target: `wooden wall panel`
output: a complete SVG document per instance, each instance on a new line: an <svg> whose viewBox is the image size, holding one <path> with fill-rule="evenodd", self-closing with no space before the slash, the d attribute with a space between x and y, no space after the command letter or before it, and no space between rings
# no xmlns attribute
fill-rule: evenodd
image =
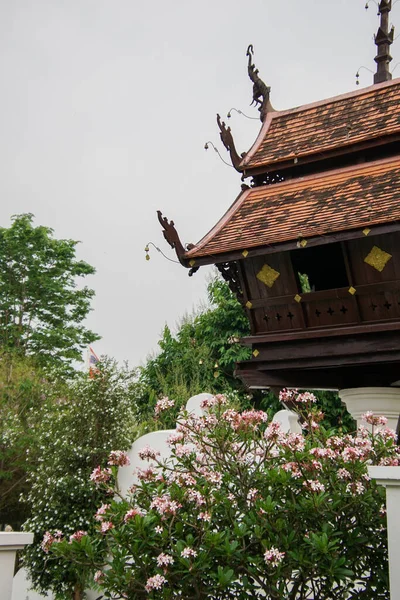
<svg viewBox="0 0 400 600"><path fill-rule="evenodd" d="M320 300L304 302L304 305L306 313L307 323L309 327L322 327L344 325L357 322L357 311L351 296L344 299L334 297L334 290L332 294L332 299L326 300Z"/></svg>
<svg viewBox="0 0 400 600"><path fill-rule="evenodd" d="M377 236L366 236L360 239L352 240L346 243L349 261L352 273L353 281L354 286L366 284L378 283L388 281L400 280L400 232L395 232ZM392 255L392 256L381 273L365 262L365 259L374 246Z"/></svg>
<svg viewBox="0 0 400 600"><path fill-rule="evenodd" d="M278 304L265 307L264 312L265 312L264 319L267 327L267 331L285 331L302 329L303 327L302 309L298 303L294 302L289 304Z"/></svg>
<svg viewBox="0 0 400 600"><path fill-rule="evenodd" d="M259 300L283 296L294 296L298 293L297 286L292 267L289 252L251 258L241 261L249 296L248 300L252 303ZM286 302L273 305L255 307L249 310L251 321L254 327L255 333L263 333L289 330L302 328L303 324L302 308L294 301L290 303ZM271 288L257 278L257 274L261 271L266 264L280 274Z"/></svg>
<svg viewBox="0 0 400 600"><path fill-rule="evenodd" d="M400 290L388 291L379 293L360 295L359 298L359 304L363 323L364 322L391 320L400 318Z"/></svg>
<svg viewBox="0 0 400 600"><path fill-rule="evenodd" d="M243 278L246 282L246 298L252 305L248 310L253 334L278 333L313 328L339 327L359 323L375 323L379 321L392 321L400 319L400 232L396 232L377 236L368 236L343 243L342 248L350 287L356 288L356 295L350 295L349 287L305 293L300 292L293 268L289 251L240 260ZM391 258L381 272L365 262L366 257L374 246L390 254ZM280 274L271 287L256 278L265 264ZM298 293L303 299L298 303L294 299Z"/></svg>

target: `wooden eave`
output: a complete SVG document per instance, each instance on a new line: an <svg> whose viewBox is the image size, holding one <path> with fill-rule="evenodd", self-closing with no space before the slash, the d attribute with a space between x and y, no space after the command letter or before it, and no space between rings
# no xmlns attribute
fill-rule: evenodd
<svg viewBox="0 0 400 600"><path fill-rule="evenodd" d="M245 248L228 252L193 258L190 257L187 251L181 261L186 268L197 266L197 267L235 261L246 258L249 258L298 249L298 238L287 242L267 245L249 249ZM365 226L361 227L363 228L316 236L307 238L307 247L321 246L327 244L363 238ZM400 219L395 222L386 224L379 226L369 226L370 230L369 236L379 235L393 232L400 231ZM242 255L246 249L246 256Z"/></svg>

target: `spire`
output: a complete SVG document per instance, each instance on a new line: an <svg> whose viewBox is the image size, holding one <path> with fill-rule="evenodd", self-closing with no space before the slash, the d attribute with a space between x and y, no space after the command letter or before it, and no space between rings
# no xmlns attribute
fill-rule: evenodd
<svg viewBox="0 0 400 600"><path fill-rule="evenodd" d="M389 15L392 8L392 0L381 0L379 6L379 14L381 18L380 26L376 35L375 40L378 50L377 56L375 58L377 65L377 71L374 77L374 84L392 80L392 75L389 69L389 65L392 58L390 54L390 47L393 42L394 36L394 27L389 32Z"/></svg>

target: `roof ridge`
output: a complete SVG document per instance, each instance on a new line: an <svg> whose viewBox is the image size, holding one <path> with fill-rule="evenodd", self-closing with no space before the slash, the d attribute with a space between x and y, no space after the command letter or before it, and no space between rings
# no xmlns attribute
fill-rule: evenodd
<svg viewBox="0 0 400 600"><path fill-rule="evenodd" d="M372 85L364 88L359 89L336 96L291 108L280 111L275 111L272 113L273 117L282 116L312 109L323 105L341 101L344 100L369 94L393 86L400 85L400 76L390 81Z"/></svg>

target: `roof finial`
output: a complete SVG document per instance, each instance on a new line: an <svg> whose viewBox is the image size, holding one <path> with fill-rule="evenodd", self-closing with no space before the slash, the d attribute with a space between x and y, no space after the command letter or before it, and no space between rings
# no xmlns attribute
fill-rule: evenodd
<svg viewBox="0 0 400 600"><path fill-rule="evenodd" d="M258 75L259 72L252 61L252 57L254 53L253 45L249 44L246 54L248 57L248 73L250 78L253 83L253 100L251 106L254 102L257 106L259 104L260 117L261 121L264 121L267 113L274 110L270 102L270 92L271 88L262 81ZM262 96L262 102L260 99Z"/></svg>
<svg viewBox="0 0 400 600"><path fill-rule="evenodd" d="M377 71L374 77L374 84L392 80L392 75L389 69L389 65L392 58L390 54L390 47L394 39L394 28L393 26L389 32L389 14L392 8L392 0L381 0L379 4L379 14L381 18L380 26L376 35L375 40L378 50L377 56L375 58L377 65Z"/></svg>
<svg viewBox="0 0 400 600"><path fill-rule="evenodd" d="M236 150L233 138L230 127L226 127L225 122L221 121L220 115L217 113L217 122L220 132L220 137L223 144L228 151L229 151L233 167L240 172L239 166L241 162L243 157L239 156Z"/></svg>

